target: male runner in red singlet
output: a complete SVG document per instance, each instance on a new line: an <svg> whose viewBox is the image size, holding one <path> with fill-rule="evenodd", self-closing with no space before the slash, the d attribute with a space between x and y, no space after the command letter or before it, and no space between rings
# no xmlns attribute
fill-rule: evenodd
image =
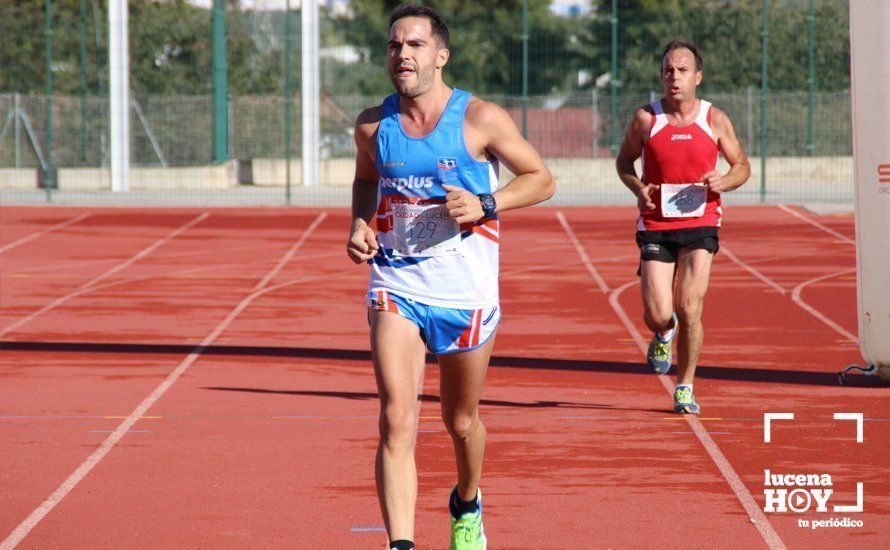
<svg viewBox="0 0 890 550"><path fill-rule="evenodd" d="M718 250L718 230L722 218L721 194L738 188L749 179L750 166L727 113L696 97L696 90L702 79L702 59L699 49L691 42L673 41L665 48L662 58L661 80L664 92L664 98L636 110L616 162L619 178L638 198L639 216L636 239L641 251L640 270L645 323L654 334L647 353L647 363L654 372L665 375L671 367L671 342L678 331L678 374L674 400L674 412L698 414L700 410L693 395L693 378L703 338L701 317L713 256ZM726 175L716 171L720 152L731 166ZM638 177L633 162L641 156L643 160L643 175Z"/></svg>

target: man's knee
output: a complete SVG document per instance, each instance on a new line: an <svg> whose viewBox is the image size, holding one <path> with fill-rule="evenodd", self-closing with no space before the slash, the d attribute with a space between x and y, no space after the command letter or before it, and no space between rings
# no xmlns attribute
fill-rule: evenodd
<svg viewBox="0 0 890 550"><path fill-rule="evenodd" d="M681 299L677 305L677 314L681 325L688 326L700 323L703 306L703 300L696 297L687 297Z"/></svg>
<svg viewBox="0 0 890 550"><path fill-rule="evenodd" d="M452 437L460 439L466 439L472 432L476 424L479 420L478 415L475 411L472 414L464 412L456 412L452 413L443 413L443 420L447 430Z"/></svg>
<svg viewBox="0 0 890 550"><path fill-rule="evenodd" d="M380 433L381 441L388 446L395 447L409 447L413 445L417 424L416 409L413 404L409 406L390 405L386 406L380 418Z"/></svg>
<svg viewBox="0 0 890 550"><path fill-rule="evenodd" d="M645 308L644 315L644 321L650 328L655 327L665 327L670 323L673 312L668 308Z"/></svg>

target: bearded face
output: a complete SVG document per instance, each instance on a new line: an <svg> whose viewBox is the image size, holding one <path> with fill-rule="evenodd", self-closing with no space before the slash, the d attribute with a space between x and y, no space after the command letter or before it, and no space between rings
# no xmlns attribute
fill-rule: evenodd
<svg viewBox="0 0 890 550"><path fill-rule="evenodd" d="M399 95L411 99L418 97L430 91L435 83L436 71L441 69L447 59L447 50L443 49L432 31L429 19L422 17L405 17L393 23L388 43L388 66L391 82Z"/></svg>

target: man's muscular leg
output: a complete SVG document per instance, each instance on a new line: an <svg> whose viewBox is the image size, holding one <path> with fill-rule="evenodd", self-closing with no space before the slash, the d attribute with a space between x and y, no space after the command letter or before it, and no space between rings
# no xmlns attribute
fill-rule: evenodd
<svg viewBox="0 0 890 550"><path fill-rule="evenodd" d="M679 321L678 360L678 385L692 384L703 340L703 328L701 320L704 300L708 285L713 253L703 249L680 249L677 262L678 276L676 299L676 308Z"/></svg>
<svg viewBox="0 0 890 550"><path fill-rule="evenodd" d="M652 260L641 262L641 285L644 315L644 321L649 329L654 333L664 334L674 327L672 318L674 311L674 293L673 284L675 264Z"/></svg>
<svg viewBox="0 0 890 550"><path fill-rule="evenodd" d="M443 421L453 441L457 468L458 488L458 495L461 500L470 501L475 497L482 471L482 466L486 440L486 430L478 414L478 405L494 341L493 337L482 346L469 352L439 356L439 361L441 373L440 388Z"/></svg>
<svg viewBox="0 0 890 550"><path fill-rule="evenodd" d="M370 310L371 332L371 346L380 401L379 431L380 435L376 458L375 471L378 496L384 520L390 540L414 540L414 518L417 494L417 477L414 453L418 418L418 393L425 362L425 347L421 339L418 327L411 321L394 313Z"/></svg>

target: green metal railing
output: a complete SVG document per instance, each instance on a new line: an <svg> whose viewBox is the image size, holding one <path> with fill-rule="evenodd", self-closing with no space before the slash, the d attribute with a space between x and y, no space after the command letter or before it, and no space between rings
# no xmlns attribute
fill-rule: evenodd
<svg viewBox="0 0 890 550"><path fill-rule="evenodd" d="M699 93L728 111L747 151L757 165L751 187L766 202L790 180L803 178L809 169L801 164L795 176L791 159L844 159L850 154L847 13L845 0L817 0L771 3L767 0L742 0L724 5L711 2L667 4L650 13L644 4L614 0L595 0L590 11L564 16L554 16L545 0L515 0L505 3L470 3L446 17L452 28L452 59L445 71L445 81L499 102L511 112L521 130L547 159L578 164L559 169L564 181L583 181L584 163L614 157L634 109L660 95L659 66L662 42L674 37L696 40L704 51L704 83ZM220 0L207 10L186 3L131 0L132 163L135 168L202 166L256 159L283 159L283 202L292 202L291 169L301 158L300 72L291 62L299 56L299 11L242 11ZM39 167L47 198L73 168L107 168L106 11L99 0L28 2L0 7L0 36L23 37L0 51L0 167ZM377 103L392 90L385 72L386 15L371 3L355 0L347 16L322 11L320 32L322 98L322 187L347 185L352 176L337 168L353 154L351 128L360 109ZM838 177L836 197L846 197L850 177ZM164 31L162 46L148 30ZM43 52L40 64L25 52ZM834 77L817 83L816 71ZM580 201L591 198L581 189L575 190Z"/></svg>

